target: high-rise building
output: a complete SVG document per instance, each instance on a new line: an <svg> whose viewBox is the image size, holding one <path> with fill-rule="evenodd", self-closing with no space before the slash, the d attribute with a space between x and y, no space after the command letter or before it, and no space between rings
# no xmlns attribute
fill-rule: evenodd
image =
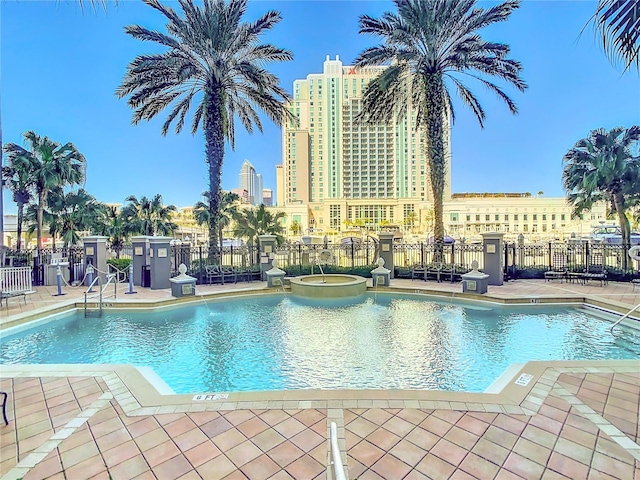
<svg viewBox="0 0 640 480"><path fill-rule="evenodd" d="M273 193L272 189L268 188L264 188L262 192L262 202L266 207L270 207L273 206Z"/></svg>
<svg viewBox="0 0 640 480"><path fill-rule="evenodd" d="M278 164L280 165L276 165L276 203L278 206L282 206L285 204L284 197L285 199L284 169L283 164Z"/></svg>
<svg viewBox="0 0 640 480"><path fill-rule="evenodd" d="M253 204L259 204L263 203L263 178L262 174L256 174L255 188L254 193L254 199L255 203Z"/></svg>
<svg viewBox="0 0 640 480"><path fill-rule="evenodd" d="M305 80L294 80L293 97L288 109L299 119L298 124L289 123L283 130L284 203L298 202L307 203L325 202L334 199L409 199L413 201L430 201L431 194L424 133L415 130L415 115L409 107L406 119L388 124L369 125L355 121L362 108L362 97L368 83L387 67L356 68L343 65L338 56L333 61L327 55L322 74L309 74ZM445 199L450 197L450 168L447 168ZM447 162L450 158L449 129L447 124L446 132Z"/></svg>

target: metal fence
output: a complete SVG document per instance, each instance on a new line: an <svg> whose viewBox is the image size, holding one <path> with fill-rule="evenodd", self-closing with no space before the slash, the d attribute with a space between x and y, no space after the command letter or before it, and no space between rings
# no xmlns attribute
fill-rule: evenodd
<svg viewBox="0 0 640 480"><path fill-rule="evenodd" d="M629 258L624 269L623 259L629 249L621 245L611 244L549 242L537 244L504 243L503 264L507 278L528 277L542 277L544 271L562 269L570 271L585 271L593 267L607 270L615 279L626 280L638 275L638 266ZM301 272L315 264L329 265L348 271L375 265L380 253L378 242L371 240L359 243L307 245L303 244L284 244L275 248L272 257L284 271ZM188 273L202 279L206 265L216 264L242 269L260 269L260 253L257 246L233 246L210 249L206 246L182 245L171 246L171 259L172 275L177 274L178 266L183 262L187 267ZM33 285L43 285L54 258L60 258L68 264L70 282L83 280L85 273L84 253L82 247L43 249L39 254L35 251L4 251L4 266L33 266ZM409 270L416 266L426 266L435 262L435 244L423 243L397 243L393 244L393 257L396 270ZM444 263L455 267L456 271L469 271L476 260L479 269L483 269L483 245L460 243L444 245ZM129 245L119 252L119 258L131 258L132 250ZM115 252L107 252L110 258L116 258Z"/></svg>

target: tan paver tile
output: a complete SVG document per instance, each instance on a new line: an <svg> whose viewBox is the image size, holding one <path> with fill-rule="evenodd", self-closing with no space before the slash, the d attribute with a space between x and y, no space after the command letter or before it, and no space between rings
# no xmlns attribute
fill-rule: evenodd
<svg viewBox="0 0 640 480"><path fill-rule="evenodd" d="M271 478L279 478L273 474L276 474L280 471L280 468L272 459L265 455L261 455L242 466L241 471L251 480L261 480ZM281 476L282 478L286 478L285 476Z"/></svg>
<svg viewBox="0 0 640 480"><path fill-rule="evenodd" d="M481 438L472 450L473 453L499 466L503 464L511 451L484 438Z"/></svg>
<svg viewBox="0 0 640 480"><path fill-rule="evenodd" d="M106 451L119 445L131 440L129 433L125 427L102 436L95 439L95 441L98 446L102 451ZM69 440L77 434L75 433L61 444L61 446L65 444L67 440Z"/></svg>
<svg viewBox="0 0 640 480"><path fill-rule="evenodd" d="M514 452L512 452L508 457L503 466L503 468L527 480L539 480L541 477L544 470L544 467Z"/></svg>
<svg viewBox="0 0 640 480"><path fill-rule="evenodd" d="M141 451L144 452L170 439L164 430L160 426L154 430L134 439L135 442Z"/></svg>
<svg viewBox="0 0 640 480"><path fill-rule="evenodd" d="M498 466L473 453L469 453L465 458L460 465L461 469L471 475L480 480L492 480L498 472L499 468Z"/></svg>
<svg viewBox="0 0 640 480"><path fill-rule="evenodd" d="M593 455L593 449L588 448L563 438L559 438L554 448L554 451L571 458L585 465L589 466Z"/></svg>
<svg viewBox="0 0 640 480"><path fill-rule="evenodd" d="M304 452L295 445L289 441L284 441L284 442L275 447L267 452L268 456L281 467L283 468L304 455Z"/></svg>
<svg viewBox="0 0 640 480"><path fill-rule="evenodd" d="M291 417L274 426L273 428L286 438L291 438L306 428L304 424L292 417Z"/></svg>
<svg viewBox="0 0 640 480"><path fill-rule="evenodd" d="M203 464L196 468L196 471L200 474L203 479L212 480L220 480L237 469L235 465L227 458L223 455L220 455L215 458Z"/></svg>
<svg viewBox="0 0 640 480"><path fill-rule="evenodd" d="M296 414L295 418L304 424L304 425L309 426L313 425L320 421L326 420L326 414L323 413L315 409L305 409Z"/></svg>
<svg viewBox="0 0 640 480"><path fill-rule="evenodd" d="M403 409L398 412L396 416L397 416L415 425L418 425L430 414L420 409Z"/></svg>
<svg viewBox="0 0 640 480"><path fill-rule="evenodd" d="M61 459L65 470L70 468L73 466L82 462L87 458L97 456L99 452L95 444L93 442L82 444L67 451L60 454Z"/></svg>
<svg viewBox="0 0 640 480"><path fill-rule="evenodd" d="M458 411L452 410L435 410L432 415L438 418L447 422L452 425L456 424L466 413Z"/></svg>
<svg viewBox="0 0 640 480"><path fill-rule="evenodd" d="M434 414L426 418L420 425L420 427L440 437L442 437L452 428L452 424L445 421L435 416L436 411Z"/></svg>
<svg viewBox="0 0 640 480"><path fill-rule="evenodd" d="M207 436L200 430L194 426L194 429L185 432L177 436L171 436L178 447L183 452L192 448L200 444L209 440Z"/></svg>
<svg viewBox="0 0 640 480"><path fill-rule="evenodd" d="M194 467L197 467L218 456L221 452L211 441L207 440L207 441L196 446L188 450L183 452L185 456Z"/></svg>
<svg viewBox="0 0 640 480"><path fill-rule="evenodd" d="M23 480L39 480L47 478L60 473L63 469L59 456L54 452L52 452L25 475L24 474ZM0 470L3 475L7 473L8 469L6 470Z"/></svg>
<svg viewBox="0 0 640 480"><path fill-rule="evenodd" d="M153 467L152 470L158 479L159 480L174 480L190 471L193 468L183 455L178 455L171 458L160 464Z"/></svg>
<svg viewBox="0 0 640 480"><path fill-rule="evenodd" d="M403 439L388 452L409 466L414 467L425 457L428 452L405 439ZM377 473L381 473L378 470L374 469Z"/></svg>
<svg viewBox="0 0 640 480"><path fill-rule="evenodd" d="M236 426L236 428L248 438L250 439L266 430L266 429L270 428L268 424L258 417L254 416L246 421Z"/></svg>
<svg viewBox="0 0 640 480"><path fill-rule="evenodd" d="M561 454L557 452L553 452L547 466L552 470L576 480L583 480L587 478L589 467L567 456Z"/></svg>
<svg viewBox="0 0 640 480"><path fill-rule="evenodd" d="M467 450L460 447L442 438L431 450L430 452L449 463L457 467L467 454Z"/></svg>
<svg viewBox="0 0 640 480"><path fill-rule="evenodd" d="M367 436L375 430L377 429L377 425L362 417L358 417L351 422L346 426L346 429L354 433L360 437L363 438Z"/></svg>
<svg viewBox="0 0 640 480"><path fill-rule="evenodd" d="M251 441L247 440L225 452L225 455L238 467L239 467L260 456L263 452L258 448L251 442Z"/></svg>
<svg viewBox="0 0 640 480"><path fill-rule="evenodd" d="M304 455L288 465L285 469L291 476L297 479L313 479L320 474L327 470L325 467L319 463L309 455Z"/></svg>
<svg viewBox="0 0 640 480"><path fill-rule="evenodd" d="M150 467L145 460L143 456L137 455L109 469L110 474L114 480L138 477L148 471L150 471ZM68 475L68 478L81 478L80 476L76 477Z"/></svg>
<svg viewBox="0 0 640 480"><path fill-rule="evenodd" d="M281 410L268 410L258 416L268 424L272 426L276 425L291 417L288 414Z"/></svg>
<svg viewBox="0 0 640 480"><path fill-rule="evenodd" d="M553 434L541 429L536 426L528 425L522 433L522 437L550 449L554 446L556 442L557 436Z"/></svg>
<svg viewBox="0 0 640 480"><path fill-rule="evenodd" d="M397 416L394 416L389 420L382 425L385 429L398 435L403 437L413 430L417 426Z"/></svg>
<svg viewBox="0 0 640 480"><path fill-rule="evenodd" d="M180 435L188 431L195 429L196 427L195 423L187 416L184 416L172 422L164 425L164 429L171 437L175 437Z"/></svg>
<svg viewBox="0 0 640 480"><path fill-rule="evenodd" d="M310 429L305 429L290 439L292 443L293 443L305 452L309 452L319 445L326 442L328 440Z"/></svg>
<svg viewBox="0 0 640 480"><path fill-rule="evenodd" d="M393 417L393 415L387 411L383 409L369 409L361 415L362 417L375 424L379 426L383 424L387 421Z"/></svg>
<svg viewBox="0 0 640 480"><path fill-rule="evenodd" d="M416 467L417 470L422 473L427 475L434 480L447 480L455 470L454 466L434 455L429 452Z"/></svg>
<svg viewBox="0 0 640 480"><path fill-rule="evenodd" d="M502 429L510 432L516 435L520 435L528 423L512 418L511 416L499 414L492 423L496 426Z"/></svg>
<svg viewBox="0 0 640 480"><path fill-rule="evenodd" d="M479 436L462 429L454 425L449 431L444 438L459 446L464 448L468 450L471 450L478 440Z"/></svg>
<svg viewBox="0 0 640 480"><path fill-rule="evenodd" d="M513 451L524 457L525 457L541 465L546 465L552 452L551 450L525 438L519 438L515 446Z"/></svg>
<svg viewBox="0 0 640 480"><path fill-rule="evenodd" d="M619 479L623 480L632 478L634 474L634 470L633 466L602 454L603 453L595 452L591 463L591 467L596 470L602 472Z"/></svg>
<svg viewBox="0 0 640 480"><path fill-rule="evenodd" d="M218 448L223 452L225 452L245 441L247 439L241 433L234 429L230 429L211 439Z"/></svg>
<svg viewBox="0 0 640 480"><path fill-rule="evenodd" d="M485 431L489 428L489 424L483 421L466 414L460 418L456 424L456 426L467 431L479 436L483 435Z"/></svg>
<svg viewBox="0 0 640 480"><path fill-rule="evenodd" d="M285 438L276 431L272 429L269 429L251 438L251 441L257 446L264 452L266 452L271 449L285 441Z"/></svg>
<svg viewBox="0 0 640 480"><path fill-rule="evenodd" d="M167 440L154 447L151 448L143 453L146 460L152 468L180 454L180 451L171 440Z"/></svg>
<svg viewBox="0 0 640 480"><path fill-rule="evenodd" d="M375 472L384 478L402 478L411 471L412 467L408 465L394 456L386 454L375 463L371 468Z"/></svg>
<svg viewBox="0 0 640 480"><path fill-rule="evenodd" d="M394 434L383 428L378 428L364 439L373 444L384 450L388 451L402 439L399 436ZM435 437L427 431L417 428L408 435L412 438L408 438L410 441L414 436L416 440L422 441L426 444L428 440L425 435L420 435L419 429L425 434ZM417 446L423 446L413 441ZM433 444L435 444L434 440Z"/></svg>

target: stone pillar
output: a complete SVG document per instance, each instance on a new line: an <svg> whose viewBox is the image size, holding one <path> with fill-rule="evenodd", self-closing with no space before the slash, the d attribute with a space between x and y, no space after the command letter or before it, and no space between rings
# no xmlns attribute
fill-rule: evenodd
<svg viewBox="0 0 640 480"><path fill-rule="evenodd" d="M132 244L133 284L136 286L143 286L150 287L150 285L143 285L143 267L149 267L150 263L150 256L149 237L145 236L136 236L131 238Z"/></svg>
<svg viewBox="0 0 640 480"><path fill-rule="evenodd" d="M385 232L379 234L380 250L380 257L384 260L384 264L390 271L390 278L394 278L394 260L393 249L394 233Z"/></svg>
<svg viewBox="0 0 640 480"><path fill-rule="evenodd" d="M489 285L503 285L503 233L492 232L482 234L483 238L483 243L484 273L489 275L488 282Z"/></svg>
<svg viewBox="0 0 640 480"><path fill-rule="evenodd" d="M259 242L260 262L261 280L265 281L267 278L265 272L272 268L272 261L275 256L276 244L276 235L258 235Z"/></svg>
<svg viewBox="0 0 640 480"><path fill-rule="evenodd" d="M94 268L94 279L97 275L101 275L101 284L106 283L106 274L101 272L108 272L106 260L107 260L106 242L108 237L104 236L91 236L83 238L84 262L85 273L88 265L91 264ZM84 284L89 287L89 277L87 277Z"/></svg>
<svg viewBox="0 0 640 480"><path fill-rule="evenodd" d="M171 237L149 237L150 253L150 267L151 283L150 288L153 290L170 288L171 284L170 280L171 274L171 249L170 245Z"/></svg>

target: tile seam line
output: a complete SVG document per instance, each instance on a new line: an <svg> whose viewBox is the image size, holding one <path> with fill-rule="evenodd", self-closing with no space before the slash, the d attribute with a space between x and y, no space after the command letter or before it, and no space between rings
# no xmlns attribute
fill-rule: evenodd
<svg viewBox="0 0 640 480"><path fill-rule="evenodd" d="M110 392L105 392L96 400L72 419L63 427L52 435L40 446L36 448L4 475L0 479L1 480L12 480L20 478L27 474L30 470L34 468L55 449L57 448L60 443L88 421L92 416L108 404L113 396ZM48 444L46 448L41 447L46 444Z"/></svg>
<svg viewBox="0 0 640 480"><path fill-rule="evenodd" d="M579 402L571 405L581 405L586 409L590 410L589 415L596 415L602 419L602 423L596 423L588 417L586 417L584 413L580 412L582 416L598 427L598 430L608 435L613 441L630 454L638 461L640 461L640 445L612 424L602 415L596 412L578 398L563 387L557 384L555 384L553 391L556 393L562 398L570 398L575 402ZM624 438L626 442L631 442L634 446L634 448L630 448L620 443L619 438ZM615 432L615 436L602 430L601 426L605 426Z"/></svg>

